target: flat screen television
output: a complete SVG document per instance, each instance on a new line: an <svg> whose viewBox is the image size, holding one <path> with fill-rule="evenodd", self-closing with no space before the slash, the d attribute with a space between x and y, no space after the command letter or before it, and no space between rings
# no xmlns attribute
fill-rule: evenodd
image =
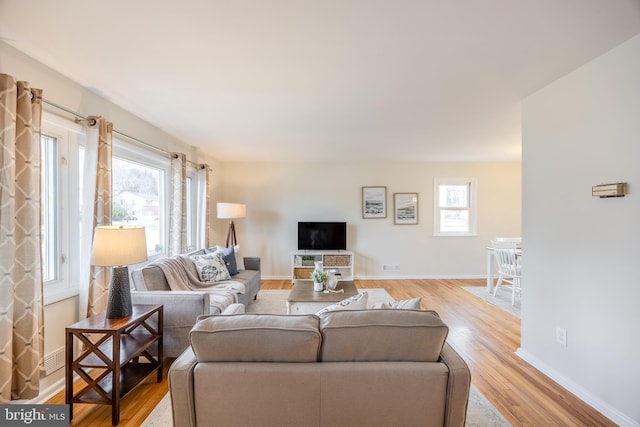
<svg viewBox="0 0 640 427"><path fill-rule="evenodd" d="M346 222L298 222L298 250L346 250Z"/></svg>

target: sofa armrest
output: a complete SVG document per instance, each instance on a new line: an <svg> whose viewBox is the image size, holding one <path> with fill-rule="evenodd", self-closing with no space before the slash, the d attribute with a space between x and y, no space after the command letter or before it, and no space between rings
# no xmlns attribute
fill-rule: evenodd
<svg viewBox="0 0 640 427"><path fill-rule="evenodd" d="M205 315L200 315L195 321L199 322L208 318L221 315L225 315L244 314L245 312L245 306L239 303L235 303L230 305L221 313Z"/></svg>
<svg viewBox="0 0 640 427"><path fill-rule="evenodd" d="M188 291L132 291L131 294L133 304L161 304L165 307L163 320L165 328L175 326L192 326L198 316L206 314L211 314L210 294L206 292Z"/></svg>
<svg viewBox="0 0 640 427"><path fill-rule="evenodd" d="M173 416L173 423L174 427L181 427L186 426L191 427L196 425L195 408L195 399L193 381L193 372L197 362L195 355L191 347L188 347L171 365L168 374L168 380Z"/></svg>
<svg viewBox="0 0 640 427"><path fill-rule="evenodd" d="M245 269L248 270L255 270L259 271L261 268L261 261L260 257L243 257Z"/></svg>
<svg viewBox="0 0 640 427"><path fill-rule="evenodd" d="M452 427L464 427L466 419L466 415L471 381L471 374L467 364L461 357L446 341L440 355L440 360L448 367L449 375L447 390L446 410L445 417L445 426Z"/></svg>

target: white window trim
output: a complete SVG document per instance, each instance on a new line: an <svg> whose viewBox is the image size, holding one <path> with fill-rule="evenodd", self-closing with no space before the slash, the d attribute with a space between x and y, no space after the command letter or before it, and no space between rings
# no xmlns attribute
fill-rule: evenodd
<svg viewBox="0 0 640 427"><path fill-rule="evenodd" d="M60 259L58 280L44 282L43 295L44 306L75 296L79 294L79 265L80 249L79 245L71 245L70 242L79 242L80 238L79 223L79 209L75 209L79 205L71 206L71 200L79 200L78 187L79 180L78 171L78 147L83 143L85 133L83 127L73 121L56 115L47 111L42 112L41 134L55 137L58 141L59 201L59 211L57 217L57 225L60 231L58 245Z"/></svg>
<svg viewBox="0 0 640 427"><path fill-rule="evenodd" d="M434 225L433 234L437 237L468 237L477 236L477 178L434 178ZM440 217L439 194L439 185L470 185L469 204L469 232L440 232Z"/></svg>

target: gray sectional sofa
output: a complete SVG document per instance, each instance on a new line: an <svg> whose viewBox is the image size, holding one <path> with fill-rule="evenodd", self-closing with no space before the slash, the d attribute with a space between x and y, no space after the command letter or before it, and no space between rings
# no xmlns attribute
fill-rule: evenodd
<svg viewBox="0 0 640 427"><path fill-rule="evenodd" d="M134 286L132 293L132 303L137 304L164 304L164 320L163 324L164 352L166 357L175 358L189 346L188 334L199 316L213 314L243 312L243 307L257 297L261 285L260 257L244 257L244 269L239 271L231 280L243 283L245 287L245 293L237 295L237 303L231 299L223 303L215 301L209 289L177 291L172 290L162 269L158 265L160 261L132 271L131 275ZM205 253L205 249L193 252L186 255L200 255ZM194 264L191 273L198 275Z"/></svg>
<svg viewBox="0 0 640 427"><path fill-rule="evenodd" d="M320 315L295 315L291 316L247 314L205 317L197 322L190 334L191 345L169 368L169 383L175 427L212 426L428 426L464 427L471 377L467 363L445 342L449 330L434 311L381 309L372 310L333 311Z"/></svg>

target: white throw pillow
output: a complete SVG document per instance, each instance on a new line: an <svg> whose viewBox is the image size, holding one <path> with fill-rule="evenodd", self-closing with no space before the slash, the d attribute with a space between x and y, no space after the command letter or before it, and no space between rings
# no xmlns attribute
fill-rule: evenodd
<svg viewBox="0 0 640 427"><path fill-rule="evenodd" d="M371 309L405 309L410 310L408 309L420 310L421 297L411 299L396 301L391 301L384 303L378 303L373 305Z"/></svg>
<svg viewBox="0 0 640 427"><path fill-rule="evenodd" d="M225 280L229 280L231 278L228 270L220 253L209 253L211 254L197 255L190 256L195 265L201 281L204 282L213 282Z"/></svg>
<svg viewBox="0 0 640 427"><path fill-rule="evenodd" d="M243 270L245 269L243 257L239 255L240 250L240 246L239 245L235 245L234 247L234 251L236 259L236 265L238 270ZM216 245L216 252L226 249L226 247L220 245Z"/></svg>
<svg viewBox="0 0 640 427"><path fill-rule="evenodd" d="M316 313L319 316L323 314L331 311L344 310L363 310L367 308L368 295L367 291L343 300L337 303L331 305L322 309Z"/></svg>

